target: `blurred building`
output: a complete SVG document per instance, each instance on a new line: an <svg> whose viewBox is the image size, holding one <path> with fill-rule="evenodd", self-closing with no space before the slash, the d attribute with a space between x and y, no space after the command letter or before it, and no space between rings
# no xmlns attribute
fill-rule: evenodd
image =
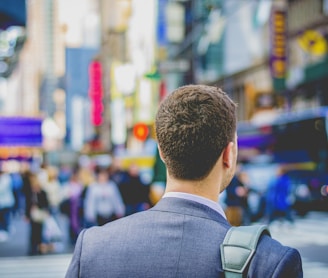
<svg viewBox="0 0 328 278"><path fill-rule="evenodd" d="M289 58L288 77L286 80L286 89L289 93L292 107L300 109L307 107L311 107L324 106L328 105L328 89L327 84L328 69L327 58L328 18L328 1L322 0L308 1L305 0L301 1L290 1L290 5L288 9L288 32Z"/></svg>
<svg viewBox="0 0 328 278"><path fill-rule="evenodd" d="M2 74L3 78L0 81L1 115L12 116L18 116L37 117L42 119L42 142L40 149L51 156L59 154L61 150L68 151L76 151L92 134L87 131L91 129L89 122L81 120L84 116L87 109L81 108L80 103L87 106L89 102L88 91L88 70L89 60L83 59L84 55L78 56L74 64L67 62L71 50L88 48L96 49L99 45L100 39L99 30L93 30L100 26L93 26L95 10L92 5L92 1L29 0L25 1L16 0L9 3L14 8L8 11L11 16L25 12L26 20L24 27L19 29L14 25L24 39L24 45L17 57L18 62L9 74ZM77 93L68 86L67 77L67 64L79 69L85 75L73 77L73 84L85 83L83 88ZM73 116L77 121L72 129L71 122ZM82 101L76 101L76 95L83 96ZM4 4L1 1L0 12ZM77 12L71 14L72 8ZM83 129L83 134L77 133ZM9 31L11 27L3 30Z"/></svg>
<svg viewBox="0 0 328 278"><path fill-rule="evenodd" d="M111 148L116 152L121 152L127 149L136 153L142 151L144 142L134 136L133 130L136 125L144 124L149 130L153 123L155 112L158 106L159 78L156 62L157 48L156 39L157 1L151 0L138 1L134 0L109 0L111 1L101 0L102 43L101 60L103 63L105 75L104 77L105 105L105 119L107 120L105 128L110 127L110 140ZM150 133L146 128L145 132Z"/></svg>
<svg viewBox="0 0 328 278"><path fill-rule="evenodd" d="M159 69L170 91L177 86L190 83L202 83L220 86L232 96L239 104L239 120L249 118L253 112L257 95L264 95L263 102L271 102L270 97L266 97L272 90L272 82L268 65L269 45L269 23L272 1L224 1L220 0L202 1L177 1L159 0L158 30L165 30L164 34L159 32L158 37L159 47L163 49L159 58Z"/></svg>
<svg viewBox="0 0 328 278"><path fill-rule="evenodd" d="M159 67L163 75L175 87L183 84L196 82L217 85L221 87L230 94L239 104L238 116L240 120L267 118L274 116L277 110L288 110L301 109L308 107L327 105L326 81L327 77L327 0L306 0L240 1L236 0L226 1L217 0L201 1L178 1L158 0L162 11L169 10L171 14L163 17L168 21L165 28L160 26L159 30L166 29L166 37L159 33L165 54L164 58L159 59ZM169 35L169 30L175 30L175 36ZM157 20L162 24L161 15Z"/></svg>
<svg viewBox="0 0 328 278"><path fill-rule="evenodd" d="M128 149L132 153L144 152L153 133L154 118L159 101L177 87L188 83L202 83L220 86L239 103L238 120L262 121L273 117L278 111L302 109L308 107L327 105L327 60L328 0L261 0L257 1L221 0L56 0L10 1L7 11L22 11L17 6L24 3L25 13L11 13L1 17L0 25L7 26L10 20L18 26L15 32L17 45L23 45L14 57L18 62L6 72L6 64L0 62L0 68L3 72L0 79L0 111L2 115L25 115L42 118L44 122L44 149L56 156L61 150L87 153L124 152ZM2 31L0 36L2 58L10 36ZM0 4L0 14L4 6ZM12 4L16 9L9 9Z"/></svg>
<svg viewBox="0 0 328 278"><path fill-rule="evenodd" d="M34 156L39 156L42 143L41 125L42 121L39 111L39 100L38 91L35 86L38 84L34 74L30 75L27 69L31 69L26 59L24 60L29 43L27 39L29 30L28 25L29 20L28 5L26 1L22 0L15 0L11 1L2 1L0 4L0 120L1 124L0 141L0 158L1 162L13 159L31 160Z"/></svg>

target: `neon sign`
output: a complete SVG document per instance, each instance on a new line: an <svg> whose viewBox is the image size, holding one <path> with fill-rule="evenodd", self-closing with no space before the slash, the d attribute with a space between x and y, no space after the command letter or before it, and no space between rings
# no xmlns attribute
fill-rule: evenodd
<svg viewBox="0 0 328 278"><path fill-rule="evenodd" d="M98 61L92 61L89 66L89 97L91 101L91 113L90 117L91 119L91 123L95 126L99 126L103 123L103 118L102 114L104 109L103 102L102 74L102 66L100 62Z"/></svg>

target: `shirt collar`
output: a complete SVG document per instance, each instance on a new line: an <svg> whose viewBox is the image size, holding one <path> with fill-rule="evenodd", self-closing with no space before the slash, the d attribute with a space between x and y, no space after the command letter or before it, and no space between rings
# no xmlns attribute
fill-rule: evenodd
<svg viewBox="0 0 328 278"><path fill-rule="evenodd" d="M173 197L185 199L197 202L207 206L216 211L226 219L227 219L223 209L220 204L213 201L204 197L199 196L197 195L181 192L168 192L164 194L162 198L171 197Z"/></svg>

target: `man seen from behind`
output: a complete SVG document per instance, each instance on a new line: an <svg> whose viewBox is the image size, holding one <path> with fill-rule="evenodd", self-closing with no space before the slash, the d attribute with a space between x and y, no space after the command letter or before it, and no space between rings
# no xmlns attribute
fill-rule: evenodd
<svg viewBox="0 0 328 278"><path fill-rule="evenodd" d="M219 195L229 184L235 172L237 158L236 105L220 88L203 85L187 85L177 89L162 102L156 116L156 133L160 155L167 168L167 180L165 193L155 206L145 211L133 214L100 227L94 227L84 230L80 233L66 277L181 277L224 277L221 261L220 246L230 226L218 201ZM248 277L258 278L277 277L303 277L301 260L299 252L292 248L284 246L267 235L262 235L254 256L248 268Z"/></svg>

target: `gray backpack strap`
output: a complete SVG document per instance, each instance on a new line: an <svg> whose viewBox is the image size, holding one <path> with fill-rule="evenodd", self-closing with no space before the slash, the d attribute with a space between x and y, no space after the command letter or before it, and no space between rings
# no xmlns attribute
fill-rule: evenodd
<svg viewBox="0 0 328 278"><path fill-rule="evenodd" d="M225 272L225 278L240 278L243 276L243 272L246 268L250 261L256 249L257 244L260 237L264 233L270 236L270 233L266 225L253 225L247 226L231 227L228 231L223 242L220 247L222 264L222 267Z"/></svg>

